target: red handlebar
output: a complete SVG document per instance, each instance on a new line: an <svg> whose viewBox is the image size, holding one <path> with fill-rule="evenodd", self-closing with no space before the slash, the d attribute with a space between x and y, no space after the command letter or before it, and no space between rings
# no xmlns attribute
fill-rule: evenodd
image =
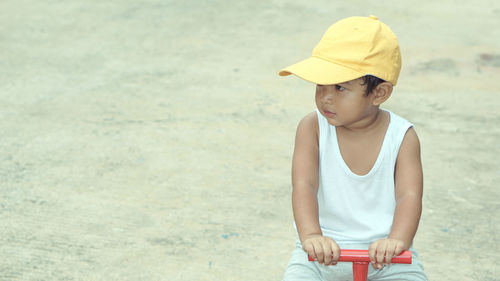
<svg viewBox="0 0 500 281"><path fill-rule="evenodd" d="M368 255L368 250L357 250L345 249L340 251L340 255L339 262L370 262L369 253ZM396 263L411 264L412 260L412 255L411 251L403 251L397 256L392 257L391 263ZM315 261L309 255L309 261Z"/></svg>
<svg viewBox="0 0 500 281"><path fill-rule="evenodd" d="M345 250L340 250L340 256L338 261L343 262L353 262L353 281L367 281L368 267L370 260L368 250L355 250L347 249ZM412 260L412 251L403 251L397 256L392 257L391 263L398 263L411 264ZM314 261L309 255L309 261Z"/></svg>

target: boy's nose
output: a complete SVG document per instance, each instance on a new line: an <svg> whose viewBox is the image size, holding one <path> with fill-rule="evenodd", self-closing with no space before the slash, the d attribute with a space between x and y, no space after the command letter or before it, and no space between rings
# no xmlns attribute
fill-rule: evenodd
<svg viewBox="0 0 500 281"><path fill-rule="evenodd" d="M331 93L326 92L325 94L324 92L323 98L323 102L326 103L332 104L334 101L334 95Z"/></svg>

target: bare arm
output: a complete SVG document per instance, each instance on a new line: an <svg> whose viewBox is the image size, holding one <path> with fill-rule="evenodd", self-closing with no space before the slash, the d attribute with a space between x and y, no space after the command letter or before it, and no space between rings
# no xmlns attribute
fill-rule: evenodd
<svg viewBox="0 0 500 281"><path fill-rule="evenodd" d="M297 128L292 166L292 184L293 188L292 201L293 212L299 235L301 242L304 242L305 238L312 235L323 235L319 225L317 196L318 186L318 131L317 118L316 113L313 112L302 119Z"/></svg>
<svg viewBox="0 0 500 281"><path fill-rule="evenodd" d="M316 112L312 113L303 118L299 124L297 130L292 166L292 183L293 187L292 200L292 204L294 216L298 232L303 248L309 255L320 263L327 265L335 265L340 255L340 249L334 240L323 236L319 223L317 195L319 182L318 178L319 168L318 122Z"/></svg>
<svg viewBox="0 0 500 281"><path fill-rule="evenodd" d="M400 148L396 164L395 181L395 186L396 208L392 228L389 237L400 240L404 242L404 249L408 249L411 245L417 230L422 210L423 180L423 176L420 152L420 146L418 137L414 129L410 128L407 133Z"/></svg>

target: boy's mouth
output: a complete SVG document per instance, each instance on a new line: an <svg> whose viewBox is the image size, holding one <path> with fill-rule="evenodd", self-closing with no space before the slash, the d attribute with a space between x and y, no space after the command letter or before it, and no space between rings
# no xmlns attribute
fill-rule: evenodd
<svg viewBox="0 0 500 281"><path fill-rule="evenodd" d="M331 117L329 118L335 117L336 114L330 111L326 110L324 110L325 115L328 117Z"/></svg>

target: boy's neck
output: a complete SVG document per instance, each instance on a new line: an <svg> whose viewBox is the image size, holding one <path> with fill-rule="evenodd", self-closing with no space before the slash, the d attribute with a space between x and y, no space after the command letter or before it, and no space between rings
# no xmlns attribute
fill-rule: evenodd
<svg viewBox="0 0 500 281"><path fill-rule="evenodd" d="M385 124L386 117L383 110L377 107L374 112L369 114L361 120L349 126L341 126L340 128L346 132L353 134L364 134L372 131L379 128L381 125Z"/></svg>

